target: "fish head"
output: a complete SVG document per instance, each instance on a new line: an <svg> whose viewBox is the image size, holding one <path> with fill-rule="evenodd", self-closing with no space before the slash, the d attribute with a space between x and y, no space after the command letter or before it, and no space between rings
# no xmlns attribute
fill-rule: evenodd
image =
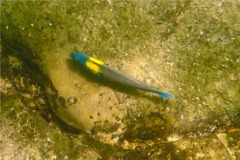
<svg viewBox="0 0 240 160"><path fill-rule="evenodd" d="M71 55L73 59L82 65L86 67L87 67L86 64L86 63L90 57L90 56L87 55L80 52L71 52Z"/></svg>
<svg viewBox="0 0 240 160"><path fill-rule="evenodd" d="M89 56L83 53L79 52L72 52L71 55L75 61L76 61L80 64L88 69L95 74L96 74L100 77L102 75L101 70L101 66L105 63L99 60Z"/></svg>

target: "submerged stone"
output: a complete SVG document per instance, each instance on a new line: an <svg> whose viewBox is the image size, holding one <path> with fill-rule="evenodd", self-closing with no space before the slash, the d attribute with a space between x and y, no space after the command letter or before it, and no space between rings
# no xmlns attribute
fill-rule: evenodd
<svg viewBox="0 0 240 160"><path fill-rule="evenodd" d="M129 159L133 157L136 159L153 158L157 159L166 157L170 154L173 159L177 157L216 159L220 157L238 159L238 154L236 144L239 125L240 102L239 63L239 46L240 42L239 23L236 18L238 13L238 2L208 2L204 3L183 1L179 2L158 1L150 2L139 1L129 2L83 2L69 3L62 1L41 2L35 1L2 1L1 6L1 39L4 56L8 57L10 65L3 65L3 71L8 72L7 68L11 67L16 68L8 75L17 76L10 81L21 91L21 100L29 108L42 108L36 112L42 113L48 106L60 120L60 125L76 129L84 133L82 140L91 147L100 146L96 150L99 154L92 153L86 155L98 158L105 158L102 149L118 149L107 157L113 157ZM71 51L81 51L101 60L122 71L153 87L171 92L177 96L175 100L164 101L152 93L147 93L101 79L80 67L70 57ZM25 71L39 87L34 87L26 78L15 75ZM67 140L62 143L58 143L59 146L66 145L66 149L77 142ZM216 138L215 134L219 135L221 131L226 134L226 138ZM68 154L61 157L71 157L71 151L62 152ZM227 148L225 143L229 135L230 139ZM214 151L216 146L222 153ZM6 87L2 92L7 95ZM39 97L38 92L45 96ZM28 93L23 89L29 88ZM233 135L232 129L236 130ZM64 147L59 147L62 151ZM21 70L23 66L25 70Z"/></svg>

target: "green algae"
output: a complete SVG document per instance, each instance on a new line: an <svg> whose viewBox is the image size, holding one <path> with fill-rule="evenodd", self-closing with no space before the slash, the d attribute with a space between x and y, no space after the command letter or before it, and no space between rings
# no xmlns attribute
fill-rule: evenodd
<svg viewBox="0 0 240 160"><path fill-rule="evenodd" d="M174 37L175 45L171 52L173 52L180 56L175 62L179 75L183 78L181 82L183 86L180 88L189 88L191 95L188 95L191 99L193 106L189 106L189 110L194 110L198 107L201 107L200 111L207 115L209 111L210 114L213 109L212 115L213 114L225 116L233 113L237 114L239 106L239 83L237 80L239 69L239 45L238 47L240 33L235 27L231 28L228 21L231 21L231 15L226 23L221 22L226 20L222 18L221 13L219 13L221 9L218 9L212 13L205 12L204 9L197 12L190 10L186 13L186 18L178 22L181 24ZM175 56L169 55L170 59L173 59L177 55L173 54ZM233 124L235 120L234 118L230 118ZM237 9L232 12L237 14ZM182 96L187 96L182 90L183 94ZM226 9L223 7L222 12ZM201 17L208 17L204 19ZM183 84L184 81L188 83ZM240 25L237 22L236 25Z"/></svg>

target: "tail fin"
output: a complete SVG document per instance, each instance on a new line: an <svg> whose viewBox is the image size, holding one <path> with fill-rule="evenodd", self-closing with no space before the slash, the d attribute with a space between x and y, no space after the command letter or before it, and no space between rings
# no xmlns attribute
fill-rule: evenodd
<svg viewBox="0 0 240 160"><path fill-rule="evenodd" d="M153 90L155 91L153 92L157 94L165 100L169 98L175 98L175 96L169 93L157 90Z"/></svg>

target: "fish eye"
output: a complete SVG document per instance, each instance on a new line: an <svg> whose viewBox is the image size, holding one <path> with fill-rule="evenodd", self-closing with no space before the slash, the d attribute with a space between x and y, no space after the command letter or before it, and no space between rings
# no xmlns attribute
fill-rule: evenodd
<svg viewBox="0 0 240 160"><path fill-rule="evenodd" d="M97 76L100 77L102 76L102 73L97 73Z"/></svg>

